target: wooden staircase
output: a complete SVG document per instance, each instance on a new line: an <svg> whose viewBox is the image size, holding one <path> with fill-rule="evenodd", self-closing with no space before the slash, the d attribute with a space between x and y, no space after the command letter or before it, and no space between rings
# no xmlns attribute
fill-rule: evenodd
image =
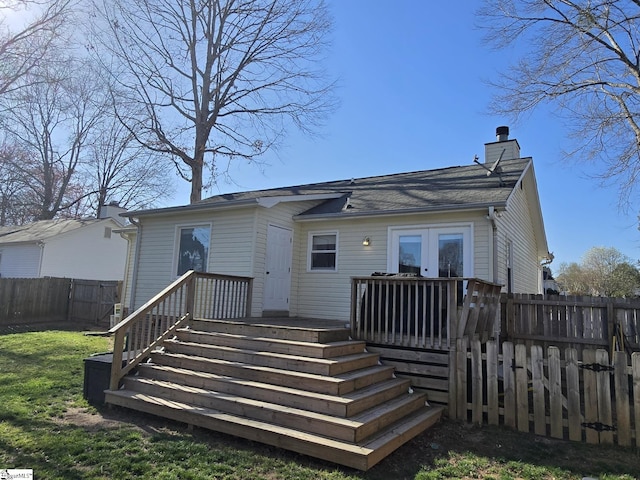
<svg viewBox="0 0 640 480"><path fill-rule="evenodd" d="M361 470L367 470L405 443L439 420L443 408L428 407L424 394L411 392L409 381L393 377L393 367L380 365L378 355L366 352L365 342L349 340L349 329L341 327L322 327L260 319L260 324L221 320L190 320L185 328L177 329L173 338L164 341L161 348L153 352L148 362L139 364L134 374L125 375L120 390L106 390L106 402L272 445Z"/></svg>

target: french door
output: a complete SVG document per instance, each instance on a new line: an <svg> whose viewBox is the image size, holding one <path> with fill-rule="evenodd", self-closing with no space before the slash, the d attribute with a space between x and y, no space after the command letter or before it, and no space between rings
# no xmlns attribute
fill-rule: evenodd
<svg viewBox="0 0 640 480"><path fill-rule="evenodd" d="M388 270L392 273L405 273L434 278L453 277L469 277L473 276L471 241L471 226L408 228L396 228L390 230L390 245L391 249L388 264Z"/></svg>

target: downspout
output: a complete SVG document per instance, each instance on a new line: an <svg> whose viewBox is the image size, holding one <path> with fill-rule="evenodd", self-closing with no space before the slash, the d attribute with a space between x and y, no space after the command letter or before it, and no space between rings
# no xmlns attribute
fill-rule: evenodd
<svg viewBox="0 0 640 480"><path fill-rule="evenodd" d="M497 214L493 205L488 208L488 212L487 219L490 221L492 229L492 240L491 244L492 248L491 254L492 262L492 271L491 275L493 283L498 283L497 274L498 276L498 234L496 218L497 218Z"/></svg>
<svg viewBox="0 0 640 480"><path fill-rule="evenodd" d="M131 297L129 303L129 311L131 312L135 311L135 300L136 296L138 275L139 255L141 242L142 232L142 223L132 217L130 217L129 220L133 225L137 227L136 243L135 247L133 263L133 268L131 282Z"/></svg>
<svg viewBox="0 0 640 480"><path fill-rule="evenodd" d="M37 242L37 244L40 248L40 253L39 257L38 268L37 277L40 278L42 277L42 266L44 254L45 242L41 240Z"/></svg>

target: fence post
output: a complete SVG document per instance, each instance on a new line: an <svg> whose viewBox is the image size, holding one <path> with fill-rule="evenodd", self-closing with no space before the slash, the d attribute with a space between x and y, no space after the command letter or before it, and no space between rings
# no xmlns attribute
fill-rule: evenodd
<svg viewBox="0 0 640 480"><path fill-rule="evenodd" d="M504 322L501 328L502 341L510 341L512 336L514 332L515 312L514 297L512 293L504 294L501 299L501 304L504 305Z"/></svg>
<svg viewBox="0 0 640 480"><path fill-rule="evenodd" d="M614 310L614 298L607 298L606 302L607 326L607 339L608 341L607 346L607 350L613 355L612 347L615 334L615 322L616 322Z"/></svg>

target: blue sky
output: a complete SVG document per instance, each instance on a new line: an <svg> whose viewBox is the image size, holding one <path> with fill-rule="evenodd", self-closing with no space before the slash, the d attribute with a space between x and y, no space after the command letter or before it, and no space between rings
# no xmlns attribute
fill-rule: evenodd
<svg viewBox="0 0 640 480"><path fill-rule="evenodd" d="M293 131L278 154L269 154L262 159L268 164L263 170L242 163L230 169L234 183L221 182L204 195L232 192L470 164L475 156L483 157L484 143L495 141L495 128L500 125L510 125L510 138L518 139L522 156L533 156L550 251L556 256L551 268L556 272L561 262L577 261L593 246L615 247L633 260L640 260L640 233L638 229L637 208L622 213L617 207L618 193L615 187L602 187L591 177L595 166L564 161L563 149L569 149L568 130L550 109L542 109L513 125L508 119L487 115L487 105L494 91L486 84L518 58L519 50L495 51L482 43L482 32L477 29L474 16L480 1L437 2L426 0L328 0L334 19L333 45L328 60L328 72L340 82L336 93L342 103L315 139ZM162 206L183 205L189 202L190 184L176 178L176 193Z"/></svg>
<svg viewBox="0 0 640 480"><path fill-rule="evenodd" d="M500 125L510 125L510 137L518 140L522 156L533 156L549 247L556 259L551 266L555 272L561 262L579 261L582 255L593 246L615 247L633 260L640 260L640 233L637 228L637 211L622 213L617 209L617 189L600 187L598 181L588 178L594 167L564 161L562 151L569 148L566 127L548 110L538 111L514 125L504 118L487 115L486 108L493 91L486 83L519 56L517 51L495 51L482 44L482 34L474 25L474 12L480 2L435 2L419 0L329 0L335 23L333 44L328 63L330 73L340 79L337 93L342 106L330 117L319 138L310 138L294 132L278 155L269 155L264 159L268 164L261 173L255 166L239 165L231 170L235 184L221 183L207 194L213 194L452 166L471 164L475 154L483 158L484 144L495 140L495 128ZM189 185L182 182L168 205L188 204Z"/></svg>

